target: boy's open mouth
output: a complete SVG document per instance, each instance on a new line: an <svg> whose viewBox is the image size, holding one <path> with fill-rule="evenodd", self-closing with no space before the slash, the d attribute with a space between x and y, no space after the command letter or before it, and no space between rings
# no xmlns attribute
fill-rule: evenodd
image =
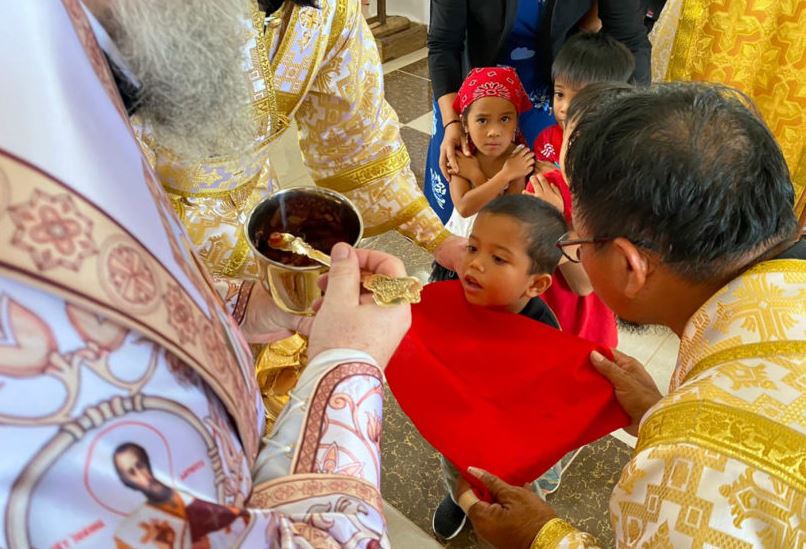
<svg viewBox="0 0 806 549"><path fill-rule="evenodd" d="M462 281L464 288L469 291L479 291L483 289L480 283L473 277L468 275L463 278Z"/></svg>

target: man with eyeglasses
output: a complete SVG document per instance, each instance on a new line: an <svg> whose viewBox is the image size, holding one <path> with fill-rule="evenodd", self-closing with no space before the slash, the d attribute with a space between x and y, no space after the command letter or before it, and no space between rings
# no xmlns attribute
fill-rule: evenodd
<svg viewBox="0 0 806 549"><path fill-rule="evenodd" d="M717 85L679 83L622 93L581 115L570 136L565 165L575 202L574 231L556 243L570 260L582 263L597 294L623 319L634 326L663 324L681 337L679 357L666 398L662 396L649 374L636 360L617 353L613 363L594 353L592 364L614 384L617 398L633 420L628 430L639 433L635 452L611 495L610 511L617 547L797 547L806 543L806 451L806 250L794 212L794 190L781 149L743 94ZM471 469L494 493L495 503L477 502L468 514L480 536L499 548L594 547L597 541L556 516L550 506L522 488L510 486L489 473Z"/></svg>

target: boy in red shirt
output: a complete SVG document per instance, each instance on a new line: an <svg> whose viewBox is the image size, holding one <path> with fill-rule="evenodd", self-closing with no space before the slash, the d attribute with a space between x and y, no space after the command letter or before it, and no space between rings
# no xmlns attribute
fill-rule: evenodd
<svg viewBox="0 0 806 549"><path fill-rule="evenodd" d="M539 163L539 173L547 173L559 168L559 157L568 106L579 91L589 84L597 82L629 82L634 71L635 63L632 53L620 42L602 33L583 32L575 35L569 39L559 52L552 66L552 78L554 83L553 110L557 124L547 128L539 134L533 145L533 150Z"/></svg>
<svg viewBox="0 0 806 549"><path fill-rule="evenodd" d="M536 157L536 176L532 177L525 191L547 201L562 211L570 228L571 222L571 195L560 168L560 159L569 106L578 93L588 85L601 82L628 82L634 70L634 60L631 52L619 42L601 33L580 33L569 39L560 51L552 67L554 90L553 109L558 124L545 129L537 138L533 147ZM564 258L554 275L552 285L542 297L555 313L563 330L612 348L618 345L618 337L615 316L592 291L587 277L580 268Z"/></svg>

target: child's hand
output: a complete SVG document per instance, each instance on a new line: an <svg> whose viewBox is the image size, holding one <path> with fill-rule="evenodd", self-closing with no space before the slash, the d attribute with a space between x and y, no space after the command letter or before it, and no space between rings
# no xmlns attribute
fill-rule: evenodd
<svg viewBox="0 0 806 549"><path fill-rule="evenodd" d="M543 200L560 211L562 213L564 210L564 203L561 192L556 186L552 184L540 173L531 177L524 194L529 194Z"/></svg>
<svg viewBox="0 0 806 549"><path fill-rule="evenodd" d="M535 172L541 174L545 174L558 169L554 163L547 161L536 161L535 168Z"/></svg>
<svg viewBox="0 0 806 549"><path fill-rule="evenodd" d="M522 177L527 177L532 173L535 163L535 155L529 148L523 145L518 145L512 152L510 157L505 163L503 169L509 179L511 180Z"/></svg>
<svg viewBox="0 0 806 549"><path fill-rule="evenodd" d="M457 150L456 157L456 168L453 173L471 182L476 183L485 179L480 167L478 160L475 156L467 156Z"/></svg>

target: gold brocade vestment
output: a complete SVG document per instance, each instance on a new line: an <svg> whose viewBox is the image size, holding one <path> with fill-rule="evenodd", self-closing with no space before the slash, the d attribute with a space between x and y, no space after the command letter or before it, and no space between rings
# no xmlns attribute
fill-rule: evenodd
<svg viewBox="0 0 806 549"><path fill-rule="evenodd" d="M806 547L806 342L806 261L783 259L760 263L722 288L691 317L682 336L678 361L671 380L669 394L648 411L642 420L635 453L623 471L610 499L610 511L617 547L678 547L787 548ZM595 547L595 542L563 521L552 521L539 534L532 547Z"/></svg>
<svg viewBox="0 0 806 549"><path fill-rule="evenodd" d="M374 39L360 11L360 3L347 0L320 0L319 8L303 7L287 2L267 20L254 1L252 19L244 22L245 75L252 91L252 108L261 132L251 150L237 156L212 158L203 163L186 162L158 144L146 126L138 125L138 136L190 237L211 274L219 278L254 278L258 272L241 229L246 215L255 204L279 187L267 154L272 142L296 120L304 161L317 184L345 194L361 211L367 237L395 229L431 252L449 235L426 202L411 170L409 157L399 132L397 115L383 98L383 73ZM270 424L282 408L300 372L300 359L304 358L304 340L291 338L274 344L257 355L257 367Z"/></svg>
<svg viewBox="0 0 806 549"><path fill-rule="evenodd" d="M365 227L364 236L373 236L394 228L431 252L449 235L428 205L410 168L410 159L399 133L397 116L383 97L383 73L374 39L360 11L359 3L346 0L324 0L319 8L303 7L287 1L269 20L264 33L264 15L253 2L253 18L244 22L245 76L249 81L253 97L251 108L261 131L252 149L236 156L212 158L202 163L184 161L158 144L146 126L139 129L139 137L177 211L212 275L227 278L253 278L257 271L241 229L245 216L253 205L278 187L268 156L270 144L296 120L304 162L316 184L345 194L361 211Z"/></svg>
<svg viewBox="0 0 806 549"><path fill-rule="evenodd" d="M741 90L752 98L765 121L780 144L790 169L795 189L795 212L800 216L806 208L806 78L806 0L669 0L651 37L653 45L653 78L659 79L720 82Z"/></svg>

